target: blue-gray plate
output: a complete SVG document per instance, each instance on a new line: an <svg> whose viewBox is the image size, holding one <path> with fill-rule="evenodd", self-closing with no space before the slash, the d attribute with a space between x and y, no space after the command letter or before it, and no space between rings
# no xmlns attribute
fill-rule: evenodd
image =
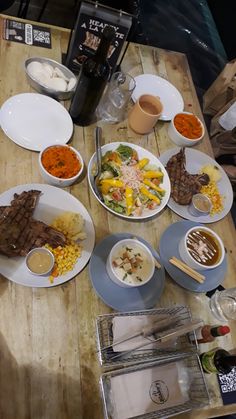
<svg viewBox="0 0 236 419"><path fill-rule="evenodd" d="M160 251L160 256L166 270L175 282L184 288L191 291L196 292L206 292L211 290L217 287L223 282L227 267L226 255L220 266L214 269L200 271L205 277L205 281L201 284L196 281L186 274L184 273L169 262L169 259L174 256L181 260L178 248L179 242L185 233L191 228L197 225L201 225L200 223L196 223L191 221L180 221L182 222L177 222L169 226L162 235L160 241L159 247Z"/></svg>
<svg viewBox="0 0 236 419"><path fill-rule="evenodd" d="M118 233L106 237L100 242L96 246L92 254L89 265L89 273L92 284L97 294L103 301L106 304L112 308L119 311L129 311L147 309L153 308L161 295L164 287L165 272L163 266L159 269L155 269L154 275L148 283L140 287L130 288L123 288L113 282L109 277L106 270L106 261L111 248L120 240L133 237L133 235L128 233ZM151 245L139 236L135 235L135 237L146 245L151 251L154 257L161 262L159 255L152 247Z"/></svg>

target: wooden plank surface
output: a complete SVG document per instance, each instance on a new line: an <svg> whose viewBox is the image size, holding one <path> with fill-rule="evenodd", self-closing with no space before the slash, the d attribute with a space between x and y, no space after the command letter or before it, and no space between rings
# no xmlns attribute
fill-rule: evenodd
<svg viewBox="0 0 236 419"><path fill-rule="evenodd" d="M61 286L48 289L33 289L17 285L0 276L0 418L7 419L42 419L99 419L103 417L102 407L99 390L99 378L101 371L96 354L95 327L95 319L98 314L112 311L96 295L91 285L87 266L76 278ZM144 73L158 74L166 78L180 90L183 96L186 110L193 111L202 118L201 112L186 58L184 54L160 50L156 48L131 44L121 68L134 76ZM0 107L10 96L20 93L33 91L26 80L24 72L24 62L28 57L39 56L49 57L60 62L62 52L66 51L69 34L67 30L53 27L52 32L52 49L41 48L0 40ZM104 210L95 199L88 186L87 179L67 189L82 202L92 216L96 232L96 242L111 233L128 231L140 235L147 240L156 248L163 232L172 222L182 219L167 208L160 216L148 222L136 223L123 221ZM40 175L38 165L38 153L29 151L18 146L7 138L1 130L0 135L0 193L18 184L44 182ZM103 125L103 142L126 141L140 145L158 156L163 152L173 146L167 135L167 123L159 122L152 133L141 137L133 133L127 126L127 120L118 125ZM165 289L156 307L172 306L178 304L185 304L191 307L193 315L203 318L206 323L214 324L208 305L208 298L203 294L195 294L182 289L166 275ZM227 287L235 286L236 259L232 257L236 252L235 234L233 222L230 216L211 226L223 238L228 256L228 269L223 285ZM222 406L217 380L213 375L206 376L211 398L211 406L201 410L178 416L180 418L207 418L236 411L236 405ZM94 150L94 125L84 128L76 126L71 143L80 151L87 165ZM225 336L223 342L224 349L236 347L235 322L231 322L233 331L230 336ZM203 142L195 148L213 155L207 134ZM201 346L202 351L215 346L214 344ZM70 103L64 102L67 109ZM0 22L2 28L3 16Z"/></svg>

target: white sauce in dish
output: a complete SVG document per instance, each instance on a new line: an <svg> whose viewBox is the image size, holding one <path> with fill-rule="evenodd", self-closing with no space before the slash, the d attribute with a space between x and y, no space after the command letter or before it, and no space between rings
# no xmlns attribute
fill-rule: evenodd
<svg viewBox="0 0 236 419"><path fill-rule="evenodd" d="M112 260L112 264L114 272L118 278L122 281L126 283L133 284L139 284L146 281L151 274L152 266L149 255L141 248L137 245L133 246L129 245L122 245L117 251Z"/></svg>

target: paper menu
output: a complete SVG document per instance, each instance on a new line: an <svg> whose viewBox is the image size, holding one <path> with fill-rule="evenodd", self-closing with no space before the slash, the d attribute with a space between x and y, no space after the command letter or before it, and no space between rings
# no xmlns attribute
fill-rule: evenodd
<svg viewBox="0 0 236 419"><path fill-rule="evenodd" d="M187 374L182 375L181 369L185 368L182 362L173 362L167 365L157 366L118 375L111 377L111 390L113 410L112 419L125 419L179 405L184 403L189 399L187 389L188 383L184 383L183 387L179 384L183 382L183 377L188 380Z"/></svg>

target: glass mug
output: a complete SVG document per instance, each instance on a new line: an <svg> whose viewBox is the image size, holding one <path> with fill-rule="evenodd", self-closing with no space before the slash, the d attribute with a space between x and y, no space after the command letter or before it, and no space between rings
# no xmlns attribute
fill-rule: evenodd
<svg viewBox="0 0 236 419"><path fill-rule="evenodd" d="M216 291L212 296L209 303L212 314L219 320L221 321L236 320L236 288L231 288L221 291Z"/></svg>
<svg viewBox="0 0 236 419"><path fill-rule="evenodd" d="M120 71L113 74L105 92L103 96L100 101L96 111L97 119L109 123L117 123L121 121L126 118L125 112L126 112L127 105L135 88L136 83L133 77L127 73L124 73Z"/></svg>

